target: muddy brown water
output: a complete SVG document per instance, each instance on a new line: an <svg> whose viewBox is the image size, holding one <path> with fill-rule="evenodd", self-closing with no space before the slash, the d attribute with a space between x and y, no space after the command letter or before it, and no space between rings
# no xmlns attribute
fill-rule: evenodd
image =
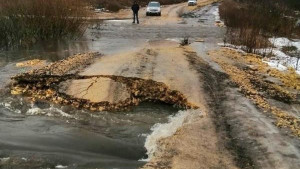
<svg viewBox="0 0 300 169"><path fill-rule="evenodd" d="M50 62L59 60L77 53L98 52L108 55L133 50L142 46L150 40L165 39L174 39L178 40L184 37L189 37L193 39L215 37L222 37L223 33L219 28L212 27L215 19L214 12L218 6L212 5L196 11L194 15L188 14L181 23L170 25L132 25L130 20L110 20L98 22L93 22L83 37L76 40L68 40L40 42L29 49L17 49L0 52L0 168L116 168L138 168L146 163L137 160L145 157L146 152L144 145L146 135L151 133L150 129L154 124L167 122L169 116L179 111L170 105L146 103L139 106L128 112L91 112L83 110L77 110L70 107L49 104L41 101L33 104L22 97L10 95L7 87L11 76L26 71L31 68L16 67L17 62L34 59L41 59Z"/></svg>

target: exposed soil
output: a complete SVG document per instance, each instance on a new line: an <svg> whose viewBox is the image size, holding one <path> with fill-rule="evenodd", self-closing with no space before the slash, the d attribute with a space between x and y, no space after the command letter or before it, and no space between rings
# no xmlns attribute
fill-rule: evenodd
<svg viewBox="0 0 300 169"><path fill-rule="evenodd" d="M231 153L236 163L239 168L255 168L254 163L247 153L245 148L241 145L238 142L234 137L235 137L234 133L224 114L226 109L223 105L224 100L228 99L225 92L226 88L229 88L231 85L228 80L229 80L228 75L224 73L217 71L213 69L200 58L198 57L196 53L192 52L187 54L188 59L193 69L197 70L197 72L203 76L204 83L203 87L205 88L206 94L206 99L208 100L208 104L210 109L210 116L215 125L216 130L218 134L218 139L225 141L220 144L226 147Z"/></svg>

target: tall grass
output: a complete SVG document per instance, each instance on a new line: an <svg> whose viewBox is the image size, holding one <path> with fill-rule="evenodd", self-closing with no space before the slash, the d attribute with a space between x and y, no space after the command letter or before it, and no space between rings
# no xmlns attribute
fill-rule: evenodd
<svg viewBox="0 0 300 169"><path fill-rule="evenodd" d="M237 0L224 0L220 7L220 16L224 21L227 27L227 32L226 41L234 44L246 46L247 48L247 52L255 52L255 49L259 48L263 48L269 45L268 37L277 36L282 36L290 38L296 38L300 37L300 27L296 25L297 17L294 16L294 9L289 5L294 3L299 4L300 1L290 0L259 0L261 1L253 0L245 0L241 1Z"/></svg>
<svg viewBox="0 0 300 169"><path fill-rule="evenodd" d="M82 34L85 30L85 25L83 17L87 16L86 4L79 0L0 0L0 47L7 47L23 45L23 46L27 46L39 40L43 40L59 38L66 37L75 37Z"/></svg>

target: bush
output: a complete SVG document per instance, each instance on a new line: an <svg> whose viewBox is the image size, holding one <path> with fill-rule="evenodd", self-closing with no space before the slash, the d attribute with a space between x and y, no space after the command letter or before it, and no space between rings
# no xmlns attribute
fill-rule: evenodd
<svg viewBox="0 0 300 169"><path fill-rule="evenodd" d="M112 0L111 0L109 4L108 2L106 8L111 11L116 12L123 8L123 4L122 6L118 1Z"/></svg>
<svg viewBox="0 0 300 169"><path fill-rule="evenodd" d="M247 47L247 52L255 52L255 48L263 48L269 45L267 38L274 36L282 36L291 38L295 38L300 37L300 27L295 25L297 20L293 15L294 11L288 5L285 1L279 0L263 0L259 1L253 0L245 0L241 1L233 0L224 0L220 7L220 16L224 21L228 31L227 30L226 40L233 44L242 45Z"/></svg>
<svg viewBox="0 0 300 169"><path fill-rule="evenodd" d="M85 24L83 20L83 17L87 16L86 4L79 0L0 0L0 47L6 46L7 47L19 45L24 45L26 46L31 44L38 40L42 40L65 37L73 37L81 35L85 30Z"/></svg>

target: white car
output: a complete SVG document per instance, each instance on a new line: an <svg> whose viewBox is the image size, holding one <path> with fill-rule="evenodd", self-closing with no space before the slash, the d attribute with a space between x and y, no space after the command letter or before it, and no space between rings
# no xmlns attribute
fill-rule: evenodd
<svg viewBox="0 0 300 169"><path fill-rule="evenodd" d="M146 12L146 16L155 15L161 16L161 7L160 3L155 1L151 1L147 6Z"/></svg>
<svg viewBox="0 0 300 169"><path fill-rule="evenodd" d="M197 5L197 0L188 0L188 6L193 6Z"/></svg>

